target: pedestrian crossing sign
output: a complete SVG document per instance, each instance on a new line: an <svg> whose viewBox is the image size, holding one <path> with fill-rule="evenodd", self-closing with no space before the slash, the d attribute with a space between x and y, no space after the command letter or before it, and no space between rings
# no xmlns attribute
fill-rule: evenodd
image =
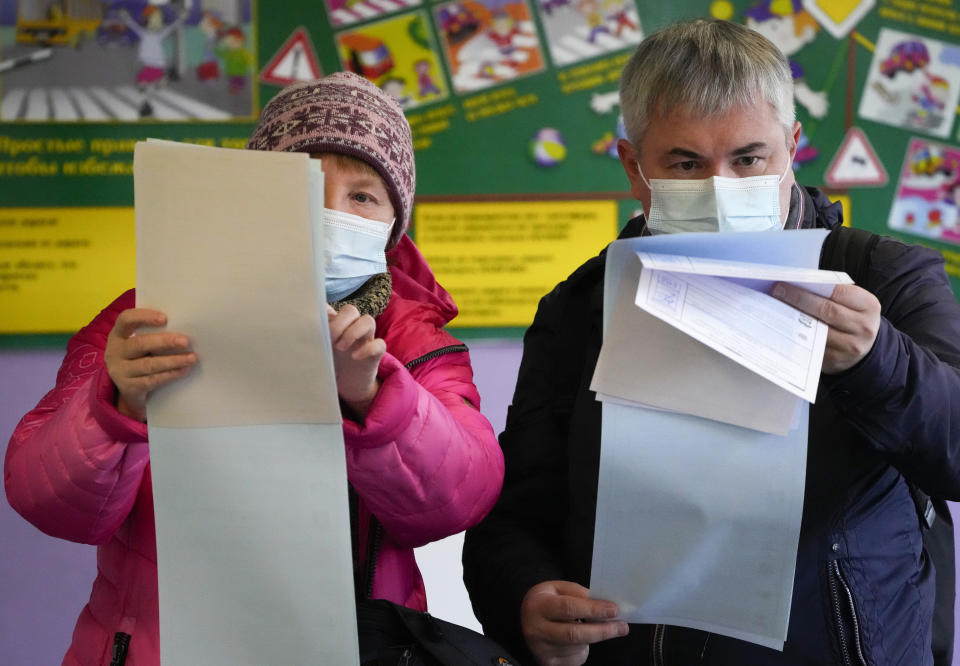
<svg viewBox="0 0 960 666"><path fill-rule="evenodd" d="M264 83L283 86L300 81L310 81L322 77L322 72L318 60L306 29L302 26L297 28L263 69L260 75L260 80Z"/></svg>

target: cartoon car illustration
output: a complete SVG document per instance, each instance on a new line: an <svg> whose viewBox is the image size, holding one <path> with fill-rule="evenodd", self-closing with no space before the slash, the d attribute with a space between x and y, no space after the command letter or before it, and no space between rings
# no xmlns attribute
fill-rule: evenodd
<svg viewBox="0 0 960 666"><path fill-rule="evenodd" d="M371 80L375 80L392 69L395 63L387 45L381 39L367 35L352 33L342 36L339 42L348 50L348 57L345 64L349 70Z"/></svg>
<svg viewBox="0 0 960 666"><path fill-rule="evenodd" d="M932 151L928 148L924 147L917 151L912 157L910 167L911 172L916 175L932 176L938 174L942 174L949 176L955 173L957 165L951 161L951 163L947 163L942 156Z"/></svg>
<svg viewBox="0 0 960 666"><path fill-rule="evenodd" d="M102 3L98 0L19 0L17 6L16 41L22 43L41 44L45 46L60 45L78 46L85 40L94 36L102 18Z"/></svg>
<svg viewBox="0 0 960 666"><path fill-rule="evenodd" d="M903 71L910 73L915 70L924 68L930 61L929 51L922 41L911 40L897 44L886 59L881 62L880 69L881 73L889 78L893 78L898 72Z"/></svg>

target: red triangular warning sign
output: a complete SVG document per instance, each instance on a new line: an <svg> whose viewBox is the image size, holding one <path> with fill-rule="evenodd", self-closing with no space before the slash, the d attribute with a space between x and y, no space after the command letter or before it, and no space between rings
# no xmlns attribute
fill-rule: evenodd
<svg viewBox="0 0 960 666"><path fill-rule="evenodd" d="M866 136L859 128L850 127L843 142L828 167L825 177L826 184L832 189L843 189L851 187L874 187L886 185L889 177Z"/></svg>
<svg viewBox="0 0 960 666"><path fill-rule="evenodd" d="M265 83L282 86L299 81L309 81L319 78L322 74L318 59L313 48L306 28L301 26L297 28L263 69L260 75L260 80Z"/></svg>

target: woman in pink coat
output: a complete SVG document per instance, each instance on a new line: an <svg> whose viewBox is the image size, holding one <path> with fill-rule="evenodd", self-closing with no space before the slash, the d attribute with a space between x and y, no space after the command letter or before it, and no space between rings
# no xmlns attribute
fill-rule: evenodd
<svg viewBox="0 0 960 666"><path fill-rule="evenodd" d="M457 309L405 232L411 211L414 188L414 157L409 126L397 102L366 80L342 72L320 80L286 88L265 108L248 146L252 149L306 152L321 157L325 176L325 227L336 227L335 244L353 249L331 259L327 275L328 312L344 427L358 596L385 599L419 610L426 610L426 597L412 549L475 525L492 506L501 488L503 457L491 427L481 414L466 347L443 330ZM11 506L48 535L98 546L98 572L89 601L78 620L64 665L155 666L159 664L156 549L145 406L150 391L189 373L196 360L186 336L175 332L133 334L141 327L165 324L163 313L136 308L134 292L128 290L71 339L54 388L20 423L11 438L5 463L5 488ZM371 236L383 239L376 248L367 241ZM366 240L350 235L357 228Z"/></svg>

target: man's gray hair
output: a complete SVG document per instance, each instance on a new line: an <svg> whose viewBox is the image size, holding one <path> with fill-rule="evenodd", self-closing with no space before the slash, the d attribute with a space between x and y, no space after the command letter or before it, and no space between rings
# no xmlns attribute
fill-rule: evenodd
<svg viewBox="0 0 960 666"><path fill-rule="evenodd" d="M638 148L652 116L678 109L706 117L727 112L735 106L752 104L762 98L772 106L787 135L791 135L795 117L792 74L787 59L775 45L759 33L742 25L714 19L696 19L676 23L649 36L641 43L624 68L620 80L620 103L628 139Z"/></svg>

